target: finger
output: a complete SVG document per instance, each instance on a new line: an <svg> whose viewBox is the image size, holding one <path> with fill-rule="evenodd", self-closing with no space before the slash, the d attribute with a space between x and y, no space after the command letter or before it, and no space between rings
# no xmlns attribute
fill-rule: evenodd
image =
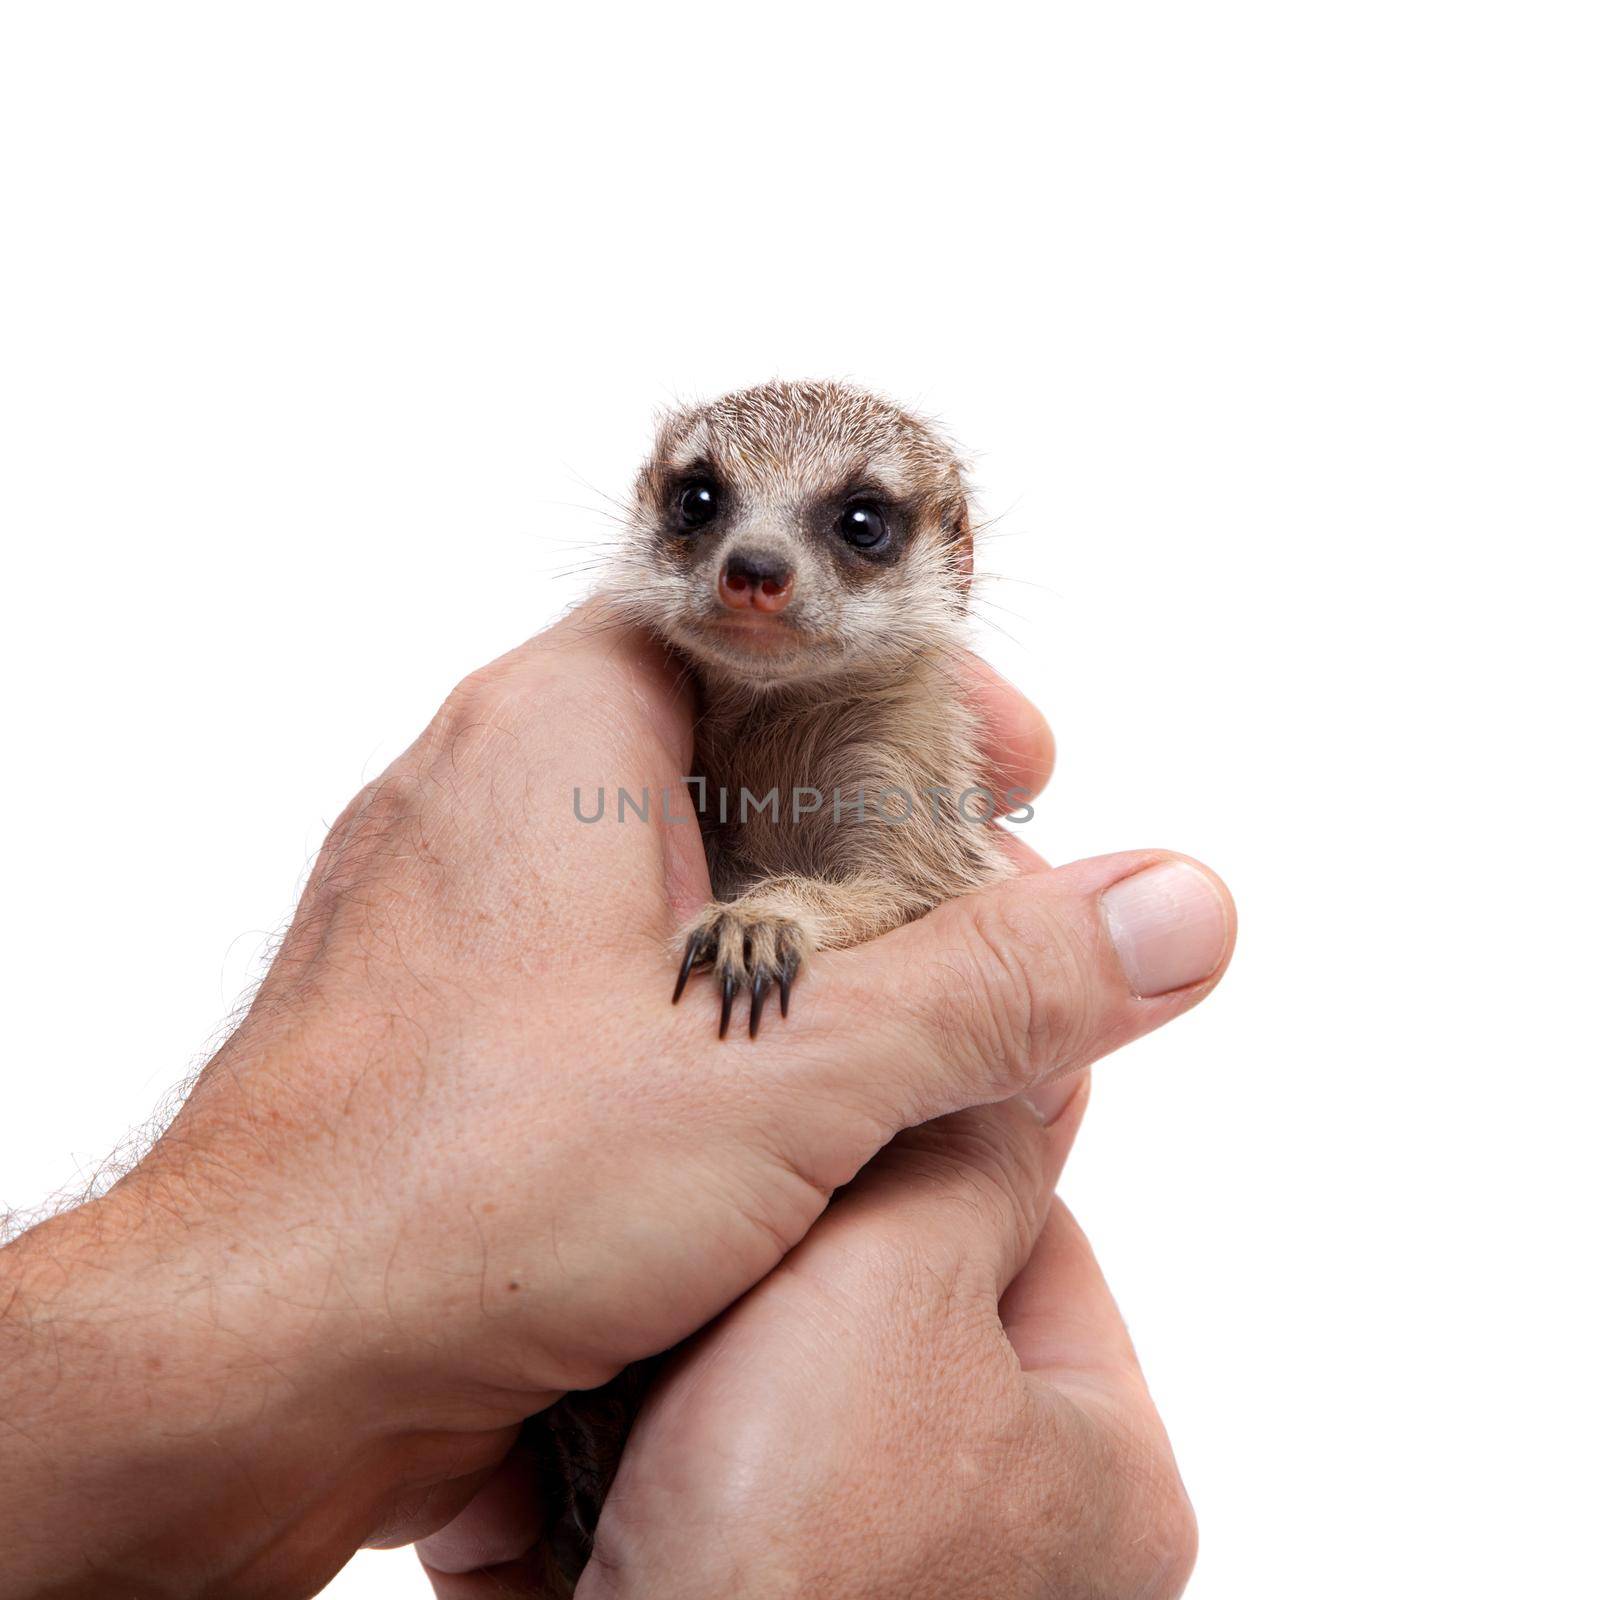
<svg viewBox="0 0 1600 1600"><path fill-rule="evenodd" d="M1002 1099L1084 1066L1190 1008L1214 988L1228 962L1234 939L1234 912L1225 887L1202 866L1175 856L1147 852L1105 857L1015 879L990 890L948 902L917 922L859 948L817 957L811 1008L832 1049L807 1052L807 1088L830 1102L863 1106L893 1127L913 1126L969 1105Z"/></svg>
<svg viewBox="0 0 1600 1600"><path fill-rule="evenodd" d="M998 796L1014 790L1017 800L1033 799L1046 787L1054 767L1055 741L1043 713L981 658L968 653L962 663L967 692L980 723L980 745L989 764L987 779Z"/></svg>
<svg viewBox="0 0 1600 1600"><path fill-rule="evenodd" d="M1085 1578L1092 1568L1096 1593L1177 1597L1183 1590L1197 1553L1195 1519L1163 1425L1150 1396L1122 1318L1085 1236L1059 1200L1053 1202L1033 1252L1001 1300L1001 1322L1027 1378L1053 1420L1063 1459L1078 1462L1067 1507L1080 1531Z"/></svg>
<svg viewBox="0 0 1600 1600"><path fill-rule="evenodd" d="M570 1600L573 1590L571 1583L552 1568L542 1547L536 1547L517 1560L458 1573L437 1569L430 1565L425 1555L420 1557L423 1571L430 1583L436 1600L539 1600Z"/></svg>
<svg viewBox="0 0 1600 1600"><path fill-rule="evenodd" d="M469 675L460 688L485 692L543 721L553 709L576 707L591 714L594 735L603 738L612 725L631 735L642 730L667 740L680 775L687 772L691 753L693 678L687 667L644 630L622 620L603 598L592 598L563 615L556 623ZM557 685L578 698L549 702L544 693Z"/></svg>
<svg viewBox="0 0 1600 1600"><path fill-rule="evenodd" d="M1055 1186L1087 1106L1088 1073L1079 1073L1073 1093L1048 1123L1024 1098L972 1108L902 1132L867 1168L837 1201L824 1226L844 1234L870 1234L895 1259L932 1267L944 1279L978 1273L980 1293L997 1298L1029 1257L1054 1195Z"/></svg>
<svg viewBox="0 0 1600 1600"><path fill-rule="evenodd" d="M547 630L463 679L401 764L427 779L424 791L446 820L495 829L496 838L526 856L526 876L536 878L558 861L562 886L605 926L638 930L653 941L663 937L682 910L703 904L709 890L692 794L684 782L693 765L693 683L686 669L640 629L618 622L602 602L590 601Z"/></svg>
<svg viewBox="0 0 1600 1600"><path fill-rule="evenodd" d="M583 670L597 686L620 670L636 678L635 692L644 698L651 723L683 724L683 699L692 686L692 675L684 664L638 627L621 619L601 596L577 606L557 623L482 670L482 675L500 678L513 687L539 677L555 657ZM1055 761L1055 741L1043 713L1003 676L976 655L966 653L960 663L966 694L978 718L981 749L988 764L986 776L998 793L1013 789L1032 799L1047 786ZM686 762L693 751L683 746L679 753Z"/></svg>
<svg viewBox="0 0 1600 1600"><path fill-rule="evenodd" d="M1091 1378L1112 1382L1120 1390L1132 1385L1143 1391L1143 1378L1125 1323L1084 1233L1061 1201L1053 1198L1030 1256L1011 1282L1000 1304L1001 1321L1024 1369L1061 1388Z"/></svg>
<svg viewBox="0 0 1600 1600"><path fill-rule="evenodd" d="M1025 875L1049 870L1050 864L1047 860L1013 833L998 827L996 833L1002 849L1011 861L1019 874Z"/></svg>
<svg viewBox="0 0 1600 1600"><path fill-rule="evenodd" d="M449 1523L416 1543L419 1556L434 1573L457 1574L518 1560L539 1541L543 1520L539 1464L525 1445L519 1443Z"/></svg>

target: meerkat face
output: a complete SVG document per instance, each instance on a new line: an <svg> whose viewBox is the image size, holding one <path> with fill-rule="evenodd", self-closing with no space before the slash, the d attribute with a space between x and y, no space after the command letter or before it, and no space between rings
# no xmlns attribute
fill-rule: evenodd
<svg viewBox="0 0 1600 1600"><path fill-rule="evenodd" d="M613 583L623 607L714 676L766 688L892 667L946 639L964 614L971 569L971 527L960 461L929 425L863 391L836 383L770 383L668 417L637 483L630 536Z"/></svg>

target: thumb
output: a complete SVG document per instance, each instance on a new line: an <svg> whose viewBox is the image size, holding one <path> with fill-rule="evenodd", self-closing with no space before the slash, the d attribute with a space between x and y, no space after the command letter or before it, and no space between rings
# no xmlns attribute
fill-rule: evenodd
<svg viewBox="0 0 1600 1600"><path fill-rule="evenodd" d="M1107 856L1025 876L947 903L919 921L869 944L817 959L818 990L845 1011L838 1034L851 1044L812 1062L813 1087L825 1095L834 1089L859 1104L864 1094L874 1097L873 1111L891 1127L908 1127L955 1110L1029 1090L1048 1119L1054 1079L1063 1078L1197 1004L1218 982L1233 949L1236 913L1221 880L1196 862L1168 853L1146 851Z"/></svg>

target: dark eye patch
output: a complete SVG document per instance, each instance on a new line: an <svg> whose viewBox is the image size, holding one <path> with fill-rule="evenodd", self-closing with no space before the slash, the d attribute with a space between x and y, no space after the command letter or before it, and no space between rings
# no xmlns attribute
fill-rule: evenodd
<svg viewBox="0 0 1600 1600"><path fill-rule="evenodd" d="M864 570L867 565L883 565L899 559L908 525L896 500L869 478L854 479L817 503L813 523L847 569Z"/></svg>

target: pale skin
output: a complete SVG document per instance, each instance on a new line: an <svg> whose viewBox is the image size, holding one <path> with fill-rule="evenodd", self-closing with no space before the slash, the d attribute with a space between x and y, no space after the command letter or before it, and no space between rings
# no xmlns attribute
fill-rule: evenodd
<svg viewBox="0 0 1600 1600"><path fill-rule="evenodd" d="M856 949L816 955L797 984L790 1018L715 1042L707 988L670 1007L674 935L708 897L704 858L692 827L580 825L569 797L600 782L661 789L691 770L692 707L679 675L647 641L576 615L463 683L416 743L336 823L258 1001L152 1153L106 1197L43 1224L0 1253L0 1596L312 1595L360 1545L418 1540L441 1595L513 1594L539 1532L518 1519L518 1424L561 1394L693 1337L631 1440L581 1595L1152 1595L1178 1592L1191 1555L1193 1519L1119 1320L1082 1237L1048 1197L1079 1117L1088 1063L1193 1006L1218 981L1232 945L1232 907L1213 878L1209 953L1126 955L1109 897L1174 858L1147 850L1048 871L1022 851L1023 875ZM1037 790L1050 763L1049 738L1031 707L974 664L997 780Z"/></svg>

